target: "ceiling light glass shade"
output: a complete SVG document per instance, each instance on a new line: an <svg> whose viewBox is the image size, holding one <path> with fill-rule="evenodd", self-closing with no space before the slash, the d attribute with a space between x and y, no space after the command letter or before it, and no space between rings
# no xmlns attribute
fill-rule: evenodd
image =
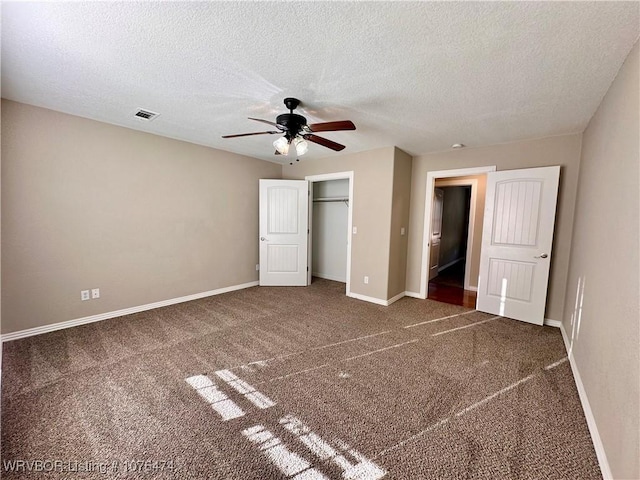
<svg viewBox="0 0 640 480"><path fill-rule="evenodd" d="M287 155L289 150L289 143L287 138L285 137L280 137L275 142L274 140L273 145L278 152L283 155Z"/></svg>
<svg viewBox="0 0 640 480"><path fill-rule="evenodd" d="M300 137L296 137L293 142L295 146L297 155L300 156L305 154L308 150L308 143L304 139Z"/></svg>

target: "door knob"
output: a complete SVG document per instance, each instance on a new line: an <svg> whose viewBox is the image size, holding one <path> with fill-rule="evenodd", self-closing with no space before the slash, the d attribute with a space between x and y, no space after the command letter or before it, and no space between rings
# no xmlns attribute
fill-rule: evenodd
<svg viewBox="0 0 640 480"><path fill-rule="evenodd" d="M261 242L262 241L266 241L266 238L264 237L260 237Z"/></svg>
<svg viewBox="0 0 640 480"><path fill-rule="evenodd" d="M548 257L548 254L544 253L538 256L533 257L535 258L543 258L543 259Z"/></svg>

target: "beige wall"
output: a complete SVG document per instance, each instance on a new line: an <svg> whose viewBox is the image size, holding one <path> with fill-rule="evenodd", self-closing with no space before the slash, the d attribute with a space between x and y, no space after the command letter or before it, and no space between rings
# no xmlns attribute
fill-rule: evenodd
<svg viewBox="0 0 640 480"><path fill-rule="evenodd" d="M540 166L561 165L561 175L548 296L545 317L556 320L562 319L568 266L569 252L572 230L574 206L577 186L580 152L581 134L572 134L491 146L448 151L414 157L413 162L411 196L411 206L407 271L407 291L420 292L420 275L421 269L426 180L427 172L495 165L498 170L505 170Z"/></svg>
<svg viewBox="0 0 640 480"><path fill-rule="evenodd" d="M394 152L393 186L392 197L392 211L390 231L389 276L387 299L391 298L405 292L406 278L406 267L408 240L407 232L409 223L412 157L397 147ZM400 234L403 227L405 231L405 235Z"/></svg>
<svg viewBox="0 0 640 480"><path fill-rule="evenodd" d="M275 164L31 106L2 100L2 334L245 283L257 280L258 246L258 178L280 178L281 166ZM101 299L80 301L80 289L101 288Z"/></svg>
<svg viewBox="0 0 640 480"><path fill-rule="evenodd" d="M353 199L353 226L357 228L357 234L352 236L351 279L351 292L383 300L387 300L389 273L390 231L395 147L389 147L371 151L349 154L317 160L300 161L283 167L283 178L304 180L305 176L348 171L354 171ZM369 276L369 284L363 284L364 275Z"/></svg>
<svg viewBox="0 0 640 480"><path fill-rule="evenodd" d="M572 353L597 426L613 477L617 479L640 479L640 417L640 371L639 250L640 186L639 51L637 42L583 135L581 164L563 326L571 339ZM575 309L579 282L585 286L579 296L583 298L581 309Z"/></svg>
<svg viewBox="0 0 640 480"><path fill-rule="evenodd" d="M1 193L1 186L0 188L0 239L2 238L1 232L2 228L1 215L2 208ZM2 297L1 292L0 295L0 334L2 331L2 305L1 301ZM0 101L0 145L2 145L2 133L1 124L2 126L1 118L2 106ZM2 167L2 158L1 147L0 149L0 185L1 185L2 173L1 175ZM0 373L2 370L2 343L0 340ZM1 253L0 256L0 273L2 269L1 260ZM1 274L0 277L0 291L2 291L1 284ZM0 385L1 383L1 374L0 376ZM0 240L0 248L2 243Z"/></svg>

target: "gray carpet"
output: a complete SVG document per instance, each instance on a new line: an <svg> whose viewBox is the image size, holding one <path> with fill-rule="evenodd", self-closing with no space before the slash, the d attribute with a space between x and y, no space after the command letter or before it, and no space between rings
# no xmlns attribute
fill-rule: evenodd
<svg viewBox="0 0 640 480"><path fill-rule="evenodd" d="M345 297L343 284L318 279L308 288L258 287L6 343L3 350L2 413L2 478L41 478L312 479L602 479L559 329L530 325L442 303L405 298L386 308Z"/></svg>

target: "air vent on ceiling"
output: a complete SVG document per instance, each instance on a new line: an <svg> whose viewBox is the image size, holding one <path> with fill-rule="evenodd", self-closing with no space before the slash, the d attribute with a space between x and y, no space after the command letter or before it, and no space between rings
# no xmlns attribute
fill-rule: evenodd
<svg viewBox="0 0 640 480"><path fill-rule="evenodd" d="M133 115L137 118L142 119L147 121L151 121L159 115L159 113L152 112L148 110L140 109Z"/></svg>

